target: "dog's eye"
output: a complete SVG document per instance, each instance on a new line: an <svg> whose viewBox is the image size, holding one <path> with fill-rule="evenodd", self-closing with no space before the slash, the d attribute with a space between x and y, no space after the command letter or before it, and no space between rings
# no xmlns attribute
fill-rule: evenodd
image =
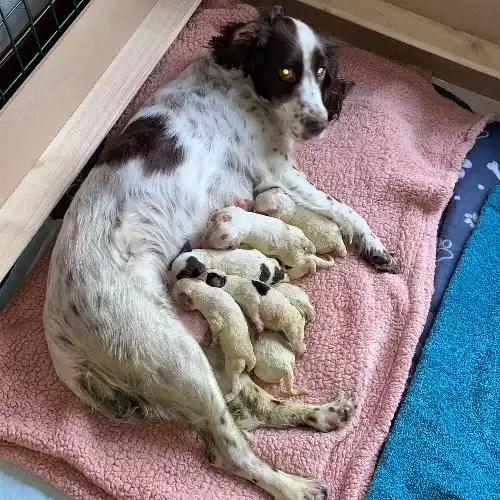
<svg viewBox="0 0 500 500"><path fill-rule="evenodd" d="M319 79L323 79L325 76L325 67L319 67L317 71L317 75Z"/></svg>
<svg viewBox="0 0 500 500"><path fill-rule="evenodd" d="M295 81L295 75L292 69L288 68L284 68L279 71L280 76L284 81L291 82Z"/></svg>

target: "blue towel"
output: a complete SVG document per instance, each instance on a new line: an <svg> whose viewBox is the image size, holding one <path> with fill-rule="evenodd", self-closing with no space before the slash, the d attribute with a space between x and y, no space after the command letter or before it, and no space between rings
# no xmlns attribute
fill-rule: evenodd
<svg viewBox="0 0 500 500"><path fill-rule="evenodd" d="M466 246L442 302L439 312L412 382L389 436L367 495L367 500L440 499L500 499L500 186L491 192L483 207L477 225Z"/></svg>

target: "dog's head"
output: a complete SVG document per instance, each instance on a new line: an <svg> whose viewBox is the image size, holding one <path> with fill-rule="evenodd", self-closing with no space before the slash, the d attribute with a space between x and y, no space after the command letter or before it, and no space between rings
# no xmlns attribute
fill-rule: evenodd
<svg viewBox="0 0 500 500"><path fill-rule="evenodd" d="M345 96L354 83L338 79L337 71L336 47L334 43L320 36L304 23L285 15L281 7L267 8L255 21L247 23L234 23L223 28L222 34L211 41L212 52L216 62L227 69L238 68L251 77L256 93L272 104L287 133L297 140L306 140L320 136L331 120L338 118Z"/></svg>

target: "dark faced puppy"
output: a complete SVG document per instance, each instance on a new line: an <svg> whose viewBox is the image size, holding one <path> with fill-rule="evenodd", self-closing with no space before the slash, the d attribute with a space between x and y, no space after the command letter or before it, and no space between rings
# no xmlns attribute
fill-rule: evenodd
<svg viewBox="0 0 500 500"><path fill-rule="evenodd" d="M264 11L257 20L247 23L237 23L227 26L219 37L214 38L211 42L212 52L217 63L227 68L239 68L251 77L257 94L274 104L275 111L284 123L288 133L295 139L302 140L320 136L330 121L338 117L342 107L342 102L353 83L340 80L337 76L337 64L334 43L318 35L306 24L285 15L282 7L273 7Z"/></svg>

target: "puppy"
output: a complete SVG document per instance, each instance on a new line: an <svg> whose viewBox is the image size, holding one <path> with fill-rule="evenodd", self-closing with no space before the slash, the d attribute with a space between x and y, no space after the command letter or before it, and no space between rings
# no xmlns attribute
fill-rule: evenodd
<svg viewBox="0 0 500 500"><path fill-rule="evenodd" d="M213 213L210 217L208 225L202 240L207 245L212 248L221 249L237 248L243 244L247 247L254 248L269 256L275 256L286 265L292 267L308 267L311 273L315 273L317 266L323 266L326 261L315 256L316 249L312 242L306 238L302 230L296 227L287 224L278 219L247 211L235 206L231 206Z"/></svg>
<svg viewBox="0 0 500 500"><path fill-rule="evenodd" d="M240 306L247 315L255 324L258 331L262 331L263 327L282 332L288 340L294 352L299 356L305 353L304 334L305 321L299 312L288 300L285 296L275 289L261 282L235 276L228 276L216 270L208 270L205 280L208 285L220 288L227 292Z"/></svg>
<svg viewBox="0 0 500 500"><path fill-rule="evenodd" d="M227 402L231 401L238 395L242 388L240 374L244 371L250 371L254 368L256 360L250 339L248 326L240 308L227 292L220 288L212 287L200 280L184 278L178 281L173 288L172 297L186 311L198 310L206 319L210 326L212 334L212 346L220 340L220 344L225 356L226 371L231 378L231 391L224 396Z"/></svg>

